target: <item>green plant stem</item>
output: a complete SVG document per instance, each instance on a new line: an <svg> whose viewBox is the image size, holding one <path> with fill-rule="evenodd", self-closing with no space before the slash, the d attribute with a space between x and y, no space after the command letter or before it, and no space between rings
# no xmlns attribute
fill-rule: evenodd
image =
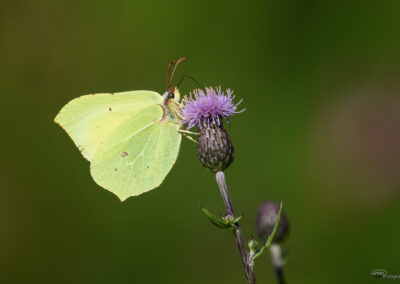
<svg viewBox="0 0 400 284"><path fill-rule="evenodd" d="M238 222L236 222L234 232L235 237L237 246L241 257L242 264L244 268L246 278L249 284L256 284L256 280L254 272L253 267L248 259L248 254L246 248L241 230ZM217 171L216 174L216 180L218 185L228 214L234 218L236 217L226 183L225 176L223 171Z"/></svg>

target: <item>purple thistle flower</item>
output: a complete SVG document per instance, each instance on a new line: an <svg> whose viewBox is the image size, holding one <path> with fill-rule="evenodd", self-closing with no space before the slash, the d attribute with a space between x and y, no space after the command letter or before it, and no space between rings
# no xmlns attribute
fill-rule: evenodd
<svg viewBox="0 0 400 284"><path fill-rule="evenodd" d="M234 96L232 90L228 89L226 91L226 95L221 89L221 87L214 88L208 87L205 92L201 89L194 90L190 96L185 98L186 100L186 104L183 110L184 124L186 124L188 129L192 128L197 125L201 129L205 126L214 123L217 125L221 125L221 120L229 117L236 113L244 112L244 109L240 111L236 111L237 107L242 101L241 99L237 104L233 103Z"/></svg>

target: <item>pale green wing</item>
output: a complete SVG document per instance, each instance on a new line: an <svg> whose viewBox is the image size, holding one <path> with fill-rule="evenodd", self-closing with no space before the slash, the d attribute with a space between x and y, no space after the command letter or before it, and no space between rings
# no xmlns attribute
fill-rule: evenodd
<svg viewBox="0 0 400 284"><path fill-rule="evenodd" d="M135 196L150 190L160 185L176 161L180 147L181 135L178 131L179 125L171 120L160 121L164 114L163 108L159 105L154 105L145 108L124 122L109 135L102 143L94 154L91 164L91 174L97 184L117 195L122 201L131 196Z"/></svg>
<svg viewBox="0 0 400 284"><path fill-rule="evenodd" d="M80 150L85 158L91 161L94 154L101 142L107 137L120 125L126 120L141 110L151 105L162 104L162 96L155 92L149 91L131 91L112 94L108 93L82 96L71 101L61 109L55 120L69 135Z"/></svg>

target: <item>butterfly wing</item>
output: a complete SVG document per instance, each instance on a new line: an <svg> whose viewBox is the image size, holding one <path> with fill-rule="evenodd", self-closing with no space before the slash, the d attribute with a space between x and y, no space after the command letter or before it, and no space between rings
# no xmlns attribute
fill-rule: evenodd
<svg viewBox="0 0 400 284"><path fill-rule="evenodd" d="M162 122L161 119L165 113L160 105L151 105L141 110L118 126L101 144L96 151L92 159L91 166L91 174L95 181L101 186L117 195L122 201L131 196L135 196L150 190L160 185L163 180L171 169L177 158L181 140L181 136L178 131L179 125L172 120L165 119Z"/></svg>
<svg viewBox="0 0 400 284"><path fill-rule="evenodd" d="M71 101L61 109L55 120L69 135L87 160L91 161L94 154L100 143L127 119L143 109L149 106L157 104L162 104L162 98L158 93L149 91L131 91L112 94L108 93L82 96Z"/></svg>

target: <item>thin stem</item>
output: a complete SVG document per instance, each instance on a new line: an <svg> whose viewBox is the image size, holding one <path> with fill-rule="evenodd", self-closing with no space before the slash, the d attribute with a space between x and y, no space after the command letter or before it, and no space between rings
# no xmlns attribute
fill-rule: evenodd
<svg viewBox="0 0 400 284"><path fill-rule="evenodd" d="M279 284L284 284L286 283L284 279L283 268L284 267L275 267L274 269L275 271L278 283Z"/></svg>
<svg viewBox="0 0 400 284"><path fill-rule="evenodd" d="M240 228L238 223L235 223L234 236L235 234L236 242L241 258L242 264L244 268L246 278L249 284L256 284L256 280L253 268L250 264L248 260L248 254L244 242L243 236ZM218 185L225 205L228 215L231 215L234 219L236 216L233 207L232 202L229 195L224 173L223 171L217 171L216 174L216 180Z"/></svg>
<svg viewBox="0 0 400 284"><path fill-rule="evenodd" d="M282 258L281 247L279 244L273 243L270 247L271 259L275 272L277 278L278 284L285 284L284 276L283 272L283 268L284 262Z"/></svg>

